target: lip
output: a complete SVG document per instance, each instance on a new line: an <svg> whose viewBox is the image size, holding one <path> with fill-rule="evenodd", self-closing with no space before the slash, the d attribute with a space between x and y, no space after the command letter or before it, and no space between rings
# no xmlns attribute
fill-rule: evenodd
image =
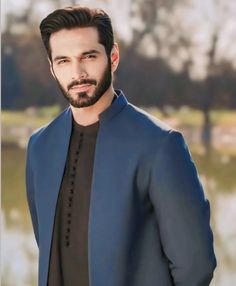
<svg viewBox="0 0 236 286"><path fill-rule="evenodd" d="M80 85L76 85L71 88L70 91L77 92L83 92L88 90L91 86L91 84L82 84Z"/></svg>

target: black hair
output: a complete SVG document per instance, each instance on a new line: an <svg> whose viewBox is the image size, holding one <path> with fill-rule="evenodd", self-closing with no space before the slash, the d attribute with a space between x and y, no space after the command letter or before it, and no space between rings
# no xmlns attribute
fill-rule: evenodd
<svg viewBox="0 0 236 286"><path fill-rule="evenodd" d="M99 41L105 48L107 54L109 59L114 42L113 30L110 17L101 9L91 9L87 7L75 6L73 7L67 7L62 9L58 9L54 11L45 18L44 18L40 24L40 30L42 39L50 60L51 60L51 48L49 43L51 34L59 31L63 29L83 28L88 27L94 27L97 29L99 37Z"/></svg>

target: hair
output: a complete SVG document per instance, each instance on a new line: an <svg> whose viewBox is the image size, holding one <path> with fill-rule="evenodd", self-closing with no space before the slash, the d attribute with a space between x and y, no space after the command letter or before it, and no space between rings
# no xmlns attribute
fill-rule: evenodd
<svg viewBox="0 0 236 286"><path fill-rule="evenodd" d="M48 54L50 61L51 57L50 37L53 33L57 32L63 29L68 29L68 30L76 28L94 27L97 29L99 37L99 42L105 47L106 53L109 57L114 43L114 39L113 30L110 17L101 9L91 9L87 7L73 6L75 7L67 7L62 9L58 9L54 11L41 21L40 25L40 29L42 40Z"/></svg>

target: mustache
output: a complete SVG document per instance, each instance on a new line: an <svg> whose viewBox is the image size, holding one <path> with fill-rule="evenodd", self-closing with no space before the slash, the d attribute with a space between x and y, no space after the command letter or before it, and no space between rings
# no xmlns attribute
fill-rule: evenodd
<svg viewBox="0 0 236 286"><path fill-rule="evenodd" d="M97 83L97 81L92 79L82 79L80 80L76 80L72 82L69 84L68 84L67 88L68 90L72 88L73 86L85 84L91 84L96 85Z"/></svg>

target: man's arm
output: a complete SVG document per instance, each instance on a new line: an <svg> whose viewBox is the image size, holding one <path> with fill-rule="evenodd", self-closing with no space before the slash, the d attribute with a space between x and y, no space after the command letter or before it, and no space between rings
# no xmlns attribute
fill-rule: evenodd
<svg viewBox="0 0 236 286"><path fill-rule="evenodd" d="M178 132L172 130L165 139L153 163L150 180L150 195L155 211L159 227L163 249L168 260L171 274L175 285L188 286L204 286L209 285L213 276L213 272L216 266L216 261L213 248L213 237L209 222L210 216L210 211L209 202L205 199L201 183L200 183L196 169L182 135Z"/></svg>
<svg viewBox="0 0 236 286"><path fill-rule="evenodd" d="M39 243L38 238L38 223L36 207L35 200L35 193L33 176L33 172L31 162L32 158L31 157L31 141L29 141L27 150L26 169L26 190L28 203L32 221L34 232L37 244Z"/></svg>

